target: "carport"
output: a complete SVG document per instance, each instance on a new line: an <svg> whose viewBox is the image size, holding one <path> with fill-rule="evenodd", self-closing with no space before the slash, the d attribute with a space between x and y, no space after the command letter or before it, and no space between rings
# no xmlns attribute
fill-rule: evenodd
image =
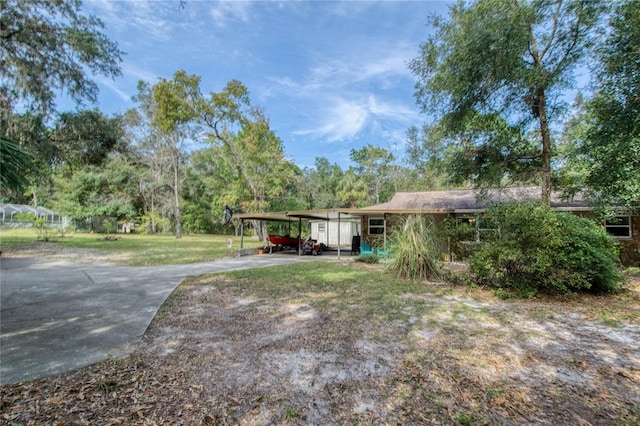
<svg viewBox="0 0 640 426"><path fill-rule="evenodd" d="M317 210L291 211L280 212L260 213L241 213L234 216L241 220L241 244L240 248L243 248L244 232L244 220L251 220L272 221L281 222L287 222L291 223L297 220L298 224L298 234L301 235L302 229L302 220L319 220L326 221L328 225L332 222L336 222L338 227L340 227L342 218L351 213L345 213L338 209L321 209ZM338 233L338 240L337 249L338 259L341 255L341 250L340 233ZM301 255L301 250L298 250L298 254Z"/></svg>

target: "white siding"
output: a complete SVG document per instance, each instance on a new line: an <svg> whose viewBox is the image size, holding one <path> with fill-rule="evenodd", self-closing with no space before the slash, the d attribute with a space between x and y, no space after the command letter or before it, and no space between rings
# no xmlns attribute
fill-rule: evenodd
<svg viewBox="0 0 640 426"><path fill-rule="evenodd" d="M311 237L319 243L323 243L330 247L338 247L338 230L340 229L340 246L345 247L350 247L353 235L360 235L360 221L350 221L344 220L340 222L340 227L337 221L331 221L311 222Z"/></svg>

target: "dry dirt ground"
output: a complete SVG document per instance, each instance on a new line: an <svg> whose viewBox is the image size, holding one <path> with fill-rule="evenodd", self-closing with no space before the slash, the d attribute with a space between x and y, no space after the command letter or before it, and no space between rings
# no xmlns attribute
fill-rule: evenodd
<svg viewBox="0 0 640 426"><path fill-rule="evenodd" d="M347 287L339 297L348 299L352 294L354 306L329 303L326 290L271 298L252 288L251 280L237 280L234 275L213 275L188 280L170 297L155 318L137 351L128 357L109 360L87 368L45 379L1 387L2 425L193 425L347 424L640 425L640 279L632 278L620 295L603 297L579 296L563 299L499 300L490 292L422 282L418 290L400 294L395 302L399 310L390 317L359 303L357 287ZM384 282L385 276L373 266L344 261L332 265L343 270L362 269ZM338 312L334 306L350 306Z"/></svg>

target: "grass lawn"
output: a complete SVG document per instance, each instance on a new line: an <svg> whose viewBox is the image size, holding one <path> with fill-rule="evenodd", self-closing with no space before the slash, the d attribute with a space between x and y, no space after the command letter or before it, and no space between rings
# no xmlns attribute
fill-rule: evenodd
<svg viewBox="0 0 640 426"><path fill-rule="evenodd" d="M364 264L345 259L208 275L186 279L164 303L134 354L50 378L1 387L2 419L7 424L126 424L147 425L164 424L199 425L336 424L371 425L402 424L467 425L637 425L640 421L640 281L634 277L618 295L501 300L490 292L438 283L415 282L396 278L377 265Z"/></svg>
<svg viewBox="0 0 640 426"><path fill-rule="evenodd" d="M240 237L216 235L184 235L180 240L171 235L114 234L108 236L88 233L69 233L62 237L56 237L50 242L37 241L35 230L1 228L0 233L0 248L5 254L18 255L28 254L34 256L59 258L80 261L84 260L134 266L146 266L170 264L181 264L212 260L228 255L240 247ZM262 244L249 237L244 237L244 248L258 247ZM232 241L232 250L226 248L229 237Z"/></svg>

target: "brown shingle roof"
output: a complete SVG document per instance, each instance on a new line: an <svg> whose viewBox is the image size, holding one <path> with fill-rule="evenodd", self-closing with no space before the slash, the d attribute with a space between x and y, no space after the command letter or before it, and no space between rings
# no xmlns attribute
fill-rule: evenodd
<svg viewBox="0 0 640 426"><path fill-rule="evenodd" d="M540 199L540 187L512 187L487 190L484 199L481 191L472 189L454 190L444 190L417 192L397 192L389 202L363 208L363 211L409 212L413 211L428 213L484 210L492 203L508 201L532 201ZM551 207L555 209L568 210L583 210L589 207L585 200L578 195L572 200L563 200L560 193L554 192L551 198Z"/></svg>

